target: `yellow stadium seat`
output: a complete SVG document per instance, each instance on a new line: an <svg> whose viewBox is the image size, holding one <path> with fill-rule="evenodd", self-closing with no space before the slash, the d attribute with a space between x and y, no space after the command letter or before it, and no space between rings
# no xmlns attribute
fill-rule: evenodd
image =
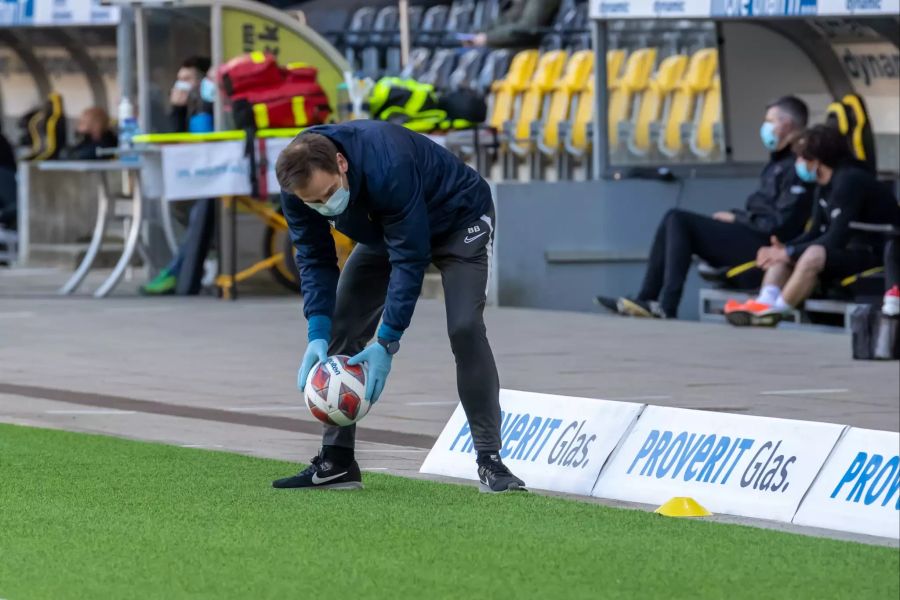
<svg viewBox="0 0 900 600"><path fill-rule="evenodd" d="M719 135L719 130L721 122L721 91L720 78L716 76L703 98L703 102L691 139L691 151L700 158L710 158L720 150Z"/></svg>
<svg viewBox="0 0 900 600"><path fill-rule="evenodd" d="M538 62L539 54L537 50L525 50L516 54L512 61L506 76L502 79L496 81L492 84L491 109L488 124L499 131L505 123L512 118L517 98L527 87L533 75Z"/></svg>
<svg viewBox="0 0 900 600"><path fill-rule="evenodd" d="M625 50L621 49L616 49L607 51L607 78L610 84L614 82L618 79L623 64L625 60L626 54Z"/></svg>
<svg viewBox="0 0 900 600"><path fill-rule="evenodd" d="M660 152L669 157L678 157L684 149L682 130L684 124L693 122L697 97L709 89L718 70L717 51L712 48L705 48L696 52L691 56L684 79L680 82L674 93L667 113L664 117L658 145Z"/></svg>
<svg viewBox="0 0 900 600"><path fill-rule="evenodd" d="M661 61L656 73L650 81L646 91L641 95L637 112L631 133L627 140L629 151L633 154L640 156L646 156L650 151L653 143L654 129L664 111L670 96L682 79L688 64L688 59L686 55L677 54L668 57Z"/></svg>
<svg viewBox="0 0 900 600"><path fill-rule="evenodd" d="M593 120L595 104L595 78L591 76L584 91L579 94L577 100L577 104L572 122L569 144L572 150L579 154L586 153L590 146L590 139L588 133L588 128Z"/></svg>
<svg viewBox="0 0 900 600"><path fill-rule="evenodd" d="M618 123L631 119L633 99L635 94L641 92L646 88L656 60L657 50L653 48L641 48L631 53L626 60L622 76L610 84L608 114L610 148L618 147Z"/></svg>
<svg viewBox="0 0 900 600"><path fill-rule="evenodd" d="M568 55L566 51L560 50L554 50L543 53L540 58L532 79L523 96L518 110L512 121L509 143L510 149L517 154L522 155L527 154L531 148L531 126L541 118L545 100L553 89L562 74Z"/></svg>
<svg viewBox="0 0 900 600"><path fill-rule="evenodd" d="M560 123L568 118L573 97L582 92L586 88L591 77L594 62L594 53L590 50L583 50L573 54L567 63L564 75L554 87L548 108L544 116L540 148L545 154L552 155L560 148L560 142L559 127Z"/></svg>

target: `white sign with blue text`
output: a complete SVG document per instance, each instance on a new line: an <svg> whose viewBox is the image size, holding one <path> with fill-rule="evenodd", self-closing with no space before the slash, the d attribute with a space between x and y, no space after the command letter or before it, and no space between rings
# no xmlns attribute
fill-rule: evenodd
<svg viewBox="0 0 900 600"><path fill-rule="evenodd" d="M796 524L848 531L896 539L900 538L900 433L851 428L840 441L804 500L793 520Z"/></svg>
<svg viewBox="0 0 900 600"><path fill-rule="evenodd" d="M226 141L222 142L179 144L162 146L162 165L164 189L167 200L176 200L214 198L223 196L246 195L251 192L249 176L249 162L245 155L245 143L241 141Z"/></svg>
<svg viewBox="0 0 900 600"><path fill-rule="evenodd" d="M575 494L589 495L603 465L624 434L640 413L643 404L608 401L507 390L501 390L500 397L502 416L501 432L502 446L500 455L505 464L530 487ZM469 479L477 479L475 460L476 454L470 430L463 409L459 404L421 467L420 472Z"/></svg>
<svg viewBox="0 0 900 600"><path fill-rule="evenodd" d="M601 474L593 491L593 496L650 504L662 504L673 497L684 496L692 497L712 512L786 521L791 521L804 494L809 488L844 429L842 425L719 413L653 406L648 406Z"/></svg>

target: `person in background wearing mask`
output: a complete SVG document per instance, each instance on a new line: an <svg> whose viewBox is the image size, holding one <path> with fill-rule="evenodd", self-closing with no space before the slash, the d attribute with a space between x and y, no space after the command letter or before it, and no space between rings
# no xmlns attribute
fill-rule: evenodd
<svg viewBox="0 0 900 600"><path fill-rule="evenodd" d="M196 294L200 291L204 260L211 246L214 231L215 199L196 200L190 210L188 225L183 241L171 262L152 280L139 290L143 295ZM214 131L213 106L217 93L214 71L211 67L210 60L204 57L192 57L184 61L178 72L170 96L172 107L170 114L171 126L175 132L206 133ZM190 272L183 273L183 268L187 263Z"/></svg>
<svg viewBox="0 0 900 600"><path fill-rule="evenodd" d="M494 226L494 207L488 182L454 155L423 135L384 121L353 121L342 124L315 126L298 135L280 154L275 165L282 205L296 253L309 341L298 372L297 385L302 394L312 368L330 355L351 354L350 365L367 364L366 398L375 403L380 396L404 331L409 327L428 265L432 263L441 271L451 348L456 360L458 391L474 439L477 469L483 492L524 490L524 481L514 476L500 460L500 429L499 378L483 320ZM294 476L272 482L275 488L362 488L360 470L354 458L355 427L324 426L323 447L310 466ZM341 272L338 266L331 226L358 242Z"/></svg>
<svg viewBox="0 0 900 600"><path fill-rule="evenodd" d="M800 136L794 146L797 157L794 170L802 181L815 185L813 223L808 231L784 245L774 238L771 244L759 249L756 261L765 274L759 296L744 303L731 300L726 304L725 313L728 321L735 326L773 326L810 296L818 280L833 281L883 264L885 238L882 234L857 231L850 228L850 222L884 225L900 225L900 208L891 190L861 163L853 159L847 141L835 128L818 124Z"/></svg>
<svg viewBox="0 0 900 600"><path fill-rule="evenodd" d="M97 150L103 148L115 148L118 144L117 135L110 129L110 120L106 111L99 107L94 107L84 110L80 115L76 129L78 140L77 144L66 151L64 156L71 160L93 160L107 158L97 155Z"/></svg>
<svg viewBox="0 0 900 600"><path fill-rule="evenodd" d="M785 96L767 106L760 134L762 143L771 155L761 174L759 188L747 198L745 209L716 212L711 217L680 209L673 209L665 215L656 232L651 248L648 266L641 289L635 297L596 297L594 302L621 315L640 317L675 318L693 254L715 267L735 266L754 260L758 249L768 244L772 238L791 239L802 231L811 209L811 185L804 183L795 172L791 144L806 127L809 110L803 101L793 96ZM757 279L747 287L754 287L760 283Z"/></svg>

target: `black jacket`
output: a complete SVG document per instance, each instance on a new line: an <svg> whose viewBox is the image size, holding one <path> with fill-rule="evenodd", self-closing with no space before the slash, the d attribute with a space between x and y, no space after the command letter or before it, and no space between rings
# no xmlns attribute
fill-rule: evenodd
<svg viewBox="0 0 900 600"><path fill-rule="evenodd" d="M812 204L812 185L806 184L797 176L794 168L795 156L788 147L770 154L770 160L763 169L760 178L760 187L747 198L745 210L734 210L735 221L765 235L774 235L781 240L788 240L798 236L802 232L809 217Z"/></svg>
<svg viewBox="0 0 900 600"><path fill-rule="evenodd" d="M828 249L868 249L881 256L885 237L879 233L856 231L849 227L851 222L900 225L900 207L889 186L876 178L866 166L855 161L849 161L836 167L829 184L815 188L814 197L816 201L812 224L808 231L790 242L786 249L790 257L799 257L809 246L820 245Z"/></svg>
<svg viewBox="0 0 900 600"><path fill-rule="evenodd" d="M111 158L103 156L97 156L96 150L103 148L115 148L118 144L118 140L116 134L107 129L102 135L100 139L96 141L89 136L85 136L73 147L67 149L65 153L65 157L72 160L93 160Z"/></svg>
<svg viewBox="0 0 900 600"><path fill-rule="evenodd" d="M383 316L383 323L400 333L408 327L421 289L425 271L431 260L431 247L445 236L473 223L492 209L492 198L488 183L457 157L425 136L386 122L361 120L335 125L316 126L309 129L330 139L347 159L350 200L345 212L330 219L336 229L359 243L386 248L392 266ZM315 212L289 191L281 190L281 202L294 246L304 300L304 316L332 316L339 273L329 219Z"/></svg>

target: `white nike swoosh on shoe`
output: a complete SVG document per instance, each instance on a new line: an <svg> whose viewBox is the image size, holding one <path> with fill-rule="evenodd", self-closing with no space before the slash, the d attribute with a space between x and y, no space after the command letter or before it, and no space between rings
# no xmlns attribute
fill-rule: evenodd
<svg viewBox="0 0 900 600"><path fill-rule="evenodd" d="M326 477L319 477L317 473L314 473L311 480L314 485L319 485L334 480L343 476L347 474L347 471L334 475Z"/></svg>
<svg viewBox="0 0 900 600"><path fill-rule="evenodd" d="M464 240L464 243L468 244L474 241L489 232L483 232L472 237L466 236Z"/></svg>

